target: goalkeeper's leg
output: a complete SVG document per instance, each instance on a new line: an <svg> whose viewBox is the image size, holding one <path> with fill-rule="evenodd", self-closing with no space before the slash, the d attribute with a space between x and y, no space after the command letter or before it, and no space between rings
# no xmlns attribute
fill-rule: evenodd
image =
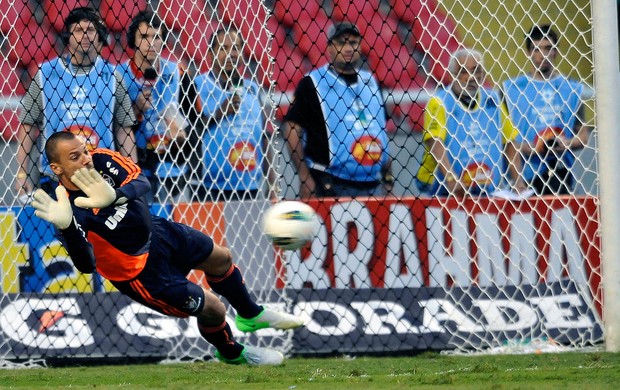
<svg viewBox="0 0 620 390"><path fill-rule="evenodd" d="M236 323L239 330L246 332L252 332L263 328L290 329L301 327L304 323L303 319L286 313L276 312L257 305L251 297L247 289L240 271L236 265L232 264L232 257L229 249L215 245L213 252L207 261L200 266L205 273L209 284L213 291L225 297L237 312Z"/></svg>
<svg viewBox="0 0 620 390"><path fill-rule="evenodd" d="M175 270L166 271L166 262L153 257L141 274L133 280L113 283L117 289L134 300L161 313L172 316L182 318L193 316L197 317L199 331L206 341L213 345L217 350L216 356L219 360L229 364L274 365L282 363L283 355L276 350L246 346L235 341L230 327L226 321L226 307L213 293L191 282Z"/></svg>
<svg viewBox="0 0 620 390"><path fill-rule="evenodd" d="M200 334L217 349L216 356L220 361L230 364L269 365L278 365L282 363L284 359L283 355L278 351L272 349L248 346L245 346L235 341L229 325L225 322L225 315L226 309L222 302L210 292L204 290L205 296L205 303L203 307L203 311L198 315L198 326Z"/></svg>

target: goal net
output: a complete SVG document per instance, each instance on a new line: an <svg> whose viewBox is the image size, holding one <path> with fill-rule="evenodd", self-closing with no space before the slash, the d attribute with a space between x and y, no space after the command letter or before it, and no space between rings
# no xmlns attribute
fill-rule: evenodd
<svg viewBox="0 0 620 390"><path fill-rule="evenodd" d="M199 335L195 321L166 317L127 299L100 275L80 275L49 224L37 218L15 182L25 175L34 186L41 183L39 158L42 141L35 130L52 124L43 114L92 101L67 87L66 101L48 101L45 113L24 113L21 104L35 80L41 92L53 81L42 76L41 63L68 58L64 20L73 7L87 5L98 10L109 34L100 54L123 76L134 111L145 124L133 129L138 160L152 182L151 213L187 224L210 235L217 243L229 246L251 292L262 305L305 317L307 326L294 331L262 330L247 336L234 327L234 309L227 318L240 342L271 347L295 355L416 352L430 350L508 353L563 350L603 344L601 262L592 44L590 1L563 2L391 0L220 0L86 1L18 0L0 1L2 122L0 185L0 363L42 358L137 358L204 359L215 352ZM261 232L260 217L274 200L299 198L304 182L298 175L295 156L284 133L297 87L308 73L329 63L335 44L326 38L331 25L345 21L355 23L361 37L361 68L376 78L385 106L386 149L394 182L377 184L390 187L388 195L314 197L303 200L316 209L320 222L315 239L301 250L284 252L273 247ZM141 45L126 34L134 17L142 10L151 10L164 22L163 42L154 78L127 65ZM20 119L34 125L28 136L33 146L24 163L18 160ZM360 166L375 158L360 138L373 136L363 122L356 141L363 151L349 150ZM532 174L539 171L557 182L542 196ZM326 122L325 116L342 114L323 107L309 114L308 123ZM333 156L338 137L324 135L325 142L312 145ZM533 26L549 25L557 34L557 41L545 32L542 40L531 34ZM137 105L148 89L154 109L148 113ZM195 272L188 277L208 288L204 275ZM552 68L541 80L536 77L544 65ZM165 88L175 96L166 101ZM141 31L133 38L148 39Z"/></svg>

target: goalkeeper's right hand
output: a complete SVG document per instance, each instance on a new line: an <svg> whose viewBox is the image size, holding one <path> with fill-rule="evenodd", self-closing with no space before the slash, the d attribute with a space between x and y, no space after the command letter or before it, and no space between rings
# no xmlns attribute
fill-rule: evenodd
<svg viewBox="0 0 620 390"><path fill-rule="evenodd" d="M83 191L88 196L84 197L77 197L74 202L77 207L84 208L104 208L115 202L116 198L116 193L114 189L95 169L82 168L75 171L74 175L71 177L71 181Z"/></svg>
<svg viewBox="0 0 620 390"><path fill-rule="evenodd" d="M71 224L73 217L73 213L69 199L65 188L61 186L58 186L55 191L58 201L53 200L44 190L38 189L34 192L33 197L32 205L35 209L35 214L36 216L49 222L61 230L67 229Z"/></svg>

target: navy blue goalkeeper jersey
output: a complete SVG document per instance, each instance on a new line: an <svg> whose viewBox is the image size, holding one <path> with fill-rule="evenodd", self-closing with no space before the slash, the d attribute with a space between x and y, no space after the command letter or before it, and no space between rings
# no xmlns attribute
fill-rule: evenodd
<svg viewBox="0 0 620 390"><path fill-rule="evenodd" d="M117 200L110 206L100 209L84 209L74 205L75 198L86 195L81 191L68 191L74 215L73 223L66 229L61 232L63 242L77 269L82 272L91 273L95 270L104 277L112 281L123 281L132 279L139 274L144 267L148 256L152 233L152 218L158 218L151 215L144 196L150 189L150 184L137 164L116 152L105 149L95 149L91 153L95 170L116 190Z"/></svg>

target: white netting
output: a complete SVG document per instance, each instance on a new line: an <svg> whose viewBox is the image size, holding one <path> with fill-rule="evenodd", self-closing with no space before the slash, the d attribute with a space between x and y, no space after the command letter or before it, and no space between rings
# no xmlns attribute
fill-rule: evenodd
<svg viewBox="0 0 620 390"><path fill-rule="evenodd" d="M595 136L589 136L593 123L591 30L588 2L552 3L432 1L401 2L331 1L321 3L321 9L332 19L354 21L363 35L362 56L383 87L393 128L390 148L396 180L393 192L396 196L427 195L429 203L421 199L391 203L323 202L326 226L314 243L310 254L291 256L289 274L293 289L311 285L317 288L438 287L437 299L420 299L415 304L425 308L411 320L411 303L407 299L402 316L378 318L401 338L424 344L410 333L439 334L448 338L447 344L463 350L501 346L510 341L547 337L575 347L600 342L600 243L593 234L598 222ZM504 91L510 116L520 130L532 127L546 139L545 127L559 126L569 139L581 129L574 116L584 124L583 139L572 144L574 187L566 177L558 176L570 196L524 198L508 190L514 179L507 163L511 156L502 157L502 131L508 135L500 110L503 81L533 71L529 56L536 50L527 50L525 37L533 26L551 24L558 35L553 82L542 88L542 104L531 108L521 101L533 91ZM562 150L536 151L536 137L525 134L514 139L523 146L514 152L526 161L540 157L544 168L559 174L563 166L551 162L565 158ZM453 97L452 76L461 80L463 90L474 76L484 69L478 81L486 87L489 95L478 95L480 108L459 109L463 104ZM289 9L301 16L290 18L283 3L274 4L275 15L293 31L307 19L296 7ZM443 148L434 151L435 157L425 156L424 149L431 152L433 136L444 141ZM559 315L562 323L555 323L549 311L557 305L571 309ZM417 331L397 331L402 324L415 325L422 322ZM312 9L311 26L320 22L322 13ZM462 48L466 48L449 70L451 55ZM447 164L440 168L430 161L446 156ZM344 345L346 341L325 340L326 345ZM447 190L432 188L438 181L446 185ZM485 193L484 188L495 181L496 188ZM394 311L388 299L382 310ZM465 61L469 56L479 59L473 65ZM527 183L535 186L534 180L525 173ZM418 111L428 103L424 116ZM548 193L561 194L556 187ZM350 234L351 223L358 229ZM567 303L577 298L579 305ZM565 74L571 82L558 77Z"/></svg>
<svg viewBox="0 0 620 390"><path fill-rule="evenodd" d="M203 182L203 172L215 172L224 161L230 161L233 173L254 170L262 172L257 150L270 143L274 106L268 97L271 89L268 79L270 72L269 45L270 35L265 27L268 11L261 3L243 4L235 2L215 4L199 1L124 2L104 0L100 2L79 1L3 2L8 16L3 15L3 74L10 78L2 80L4 112L3 117L11 121L3 127L4 142L2 152L5 170L1 175L3 183L3 241L7 255L3 257L3 321L5 334L0 345L0 351L9 358L48 357L58 356L57 352L48 353L47 348L75 347L79 339L70 335L79 334L84 347L116 343L111 339L136 337L152 340L120 353L129 356L168 356L176 359L207 357L213 352L199 335L194 321L166 321L154 328L136 319L143 316L163 319L160 315L118 298L103 298L113 287L99 277L83 276L74 271L65 251L54 238L52 230L21 207L13 182L18 170L14 159L19 143L14 139L18 124L12 116L37 69L37 64L53 58L65 48L60 39L64 30L63 20L75 6L91 6L98 10L109 30L108 45L103 48L102 56L115 64L124 64L130 57L127 33L133 17L141 10L155 10L167 25L168 31L162 57L181 65L191 87L179 82L180 99L177 104L183 110L187 134L187 142L182 146L176 161L155 173L154 182L165 177L153 201L153 212L189 224L211 235L216 242L228 245L245 277L247 287L263 306L289 311L282 289L276 289L277 274L273 250L262 235L256 221L269 203L267 196L276 184L264 182L260 176L252 177L257 182L247 202L227 202L232 196L226 192L211 194L216 189ZM213 62L223 58L207 50L213 40L232 52L228 39L236 29L244 43L238 42L239 58L233 66L239 68L242 82L235 82L242 99L249 101L248 116L239 121L244 127L238 129L237 139L228 137L230 153L208 167L202 160L203 148L213 151L222 140L218 135L209 136L206 121L198 118L201 98L206 105L216 92L195 88L197 74L214 69ZM109 301L110 320L125 329L118 334L101 334L106 341L98 340L99 327L87 318L82 321L66 321L66 313L90 318L91 309L84 309L98 299ZM234 330L241 342L273 346L287 353L291 347L291 332L258 331L252 338ZM170 140L147 140L141 147L147 150L157 142L164 160L171 151L165 147ZM76 352L74 356L116 357L120 351L104 351L95 346L96 352ZM61 297L73 293L86 293L87 298L72 308ZM65 336L51 340L35 333L49 326L59 330ZM165 126L164 119L171 116L178 121L181 114L163 110L154 126ZM18 39L24 27L36 32L30 44ZM19 339L27 346L20 353L9 345ZM210 195L208 204L185 204L175 208L182 201L204 201ZM187 166L187 175L175 175L175 169ZM204 277L198 274L190 276L199 283L205 284ZM51 294L60 300L38 297L42 294ZM20 293L37 295L27 301ZM36 156L26 159L30 165L36 164ZM223 74L214 72L213 76L216 81ZM234 311L227 322L234 324ZM15 18L19 22L14 26L8 21ZM8 318L21 311L20 318ZM219 40L211 38L220 30ZM224 186L232 179L223 177Z"/></svg>
<svg viewBox="0 0 620 390"><path fill-rule="evenodd" d="M524 37L534 25L551 24L558 35L557 72L575 81L555 86L554 95L573 94L578 101L564 114L571 118L581 103L580 120L592 128L596 117L593 96L590 2L583 0L539 2L470 0L315 0L305 1L249 0L69 1L1 0L2 56L0 67L2 138L0 145L0 217L1 267L0 322L14 325L0 334L0 358L166 356L175 359L202 357L212 352L198 334L194 322L168 320L119 297L102 277L79 275L49 228L22 206L13 182L26 167L17 166L18 105L40 64L63 52L63 19L73 7L86 4L98 9L111 34L101 56L118 65L129 60L127 28L140 9L154 10L169 29L161 57L182 65L184 77L179 82L178 111L161 111L153 126L170 128L169 117L186 126L186 136L175 151L171 137L144 141L143 150L161 150L148 165L159 188L153 200L153 212L198 228L230 247L247 285L260 303L308 317L308 327L295 333L261 331L255 336L238 335L243 342L273 346L291 353L359 353L437 349L479 350L500 347L526 340L549 340L554 345L581 347L602 342L597 156L595 131L575 150L572 171L574 182L569 195L522 198L508 191L512 181L506 160L500 156L501 132L487 133L489 122L501 122L499 88L506 89L503 82L532 69ZM394 197L310 200L323 222L311 247L295 253L274 251L256 223L274 198L297 199L301 184L281 129L298 84L308 72L329 62L328 27L343 20L355 23L362 35L361 54L364 69L376 76L385 100ZM489 93L481 116L466 110L453 115L461 102L439 114L425 109L444 87L443 104L451 91L450 58L460 48L470 48L482 54ZM465 132L454 139L448 153L479 157L483 163L442 173L424 157L430 146L424 132L431 120ZM515 92L505 100L513 118L552 117L556 108L528 112L517 102L529 92ZM498 176L496 197L477 196L475 187L493 179ZM418 179L431 186L438 181L449 185L447 194L422 193ZM527 160L538 143L532 139L516 152ZM455 196L452 179L460 183L465 196ZM83 336L81 347L67 335ZM477 69L464 67L463 79ZM36 165L36 151L26 161ZM6 313L23 313L11 319Z"/></svg>

